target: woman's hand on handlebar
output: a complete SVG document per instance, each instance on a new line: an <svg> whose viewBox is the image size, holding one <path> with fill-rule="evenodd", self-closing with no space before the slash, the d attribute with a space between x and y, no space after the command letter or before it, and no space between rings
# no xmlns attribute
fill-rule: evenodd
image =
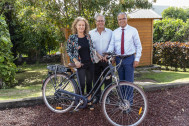
<svg viewBox="0 0 189 126"><path fill-rule="evenodd" d="M82 66L81 62L79 62L75 57L73 60L76 66L76 68L80 68Z"/></svg>
<svg viewBox="0 0 189 126"><path fill-rule="evenodd" d="M77 61L75 62L76 68L80 68L82 66L81 63L82 62Z"/></svg>

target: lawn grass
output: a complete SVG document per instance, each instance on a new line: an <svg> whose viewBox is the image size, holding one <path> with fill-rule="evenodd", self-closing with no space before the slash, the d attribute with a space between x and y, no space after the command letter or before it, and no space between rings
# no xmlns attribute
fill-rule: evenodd
<svg viewBox="0 0 189 126"><path fill-rule="evenodd" d="M47 65L45 64L36 64L32 65L28 65L18 66L19 71L16 75L15 77L17 81L17 86L13 87L15 88L7 89L0 89L0 100L4 100L17 99L24 98L37 97L42 96L41 89L42 85L42 81L47 75L47 68L46 70Z"/></svg>
<svg viewBox="0 0 189 126"><path fill-rule="evenodd" d="M162 70L162 72L158 73L152 72L152 71L149 73L142 73L141 76L136 78L135 80L139 80L150 79L155 81L156 82L158 83L156 84L164 84L178 82L189 81L189 72L182 72L168 71Z"/></svg>
<svg viewBox="0 0 189 126"><path fill-rule="evenodd" d="M19 99L22 98L38 97L42 96L42 92L41 90L42 84L42 80L46 78L47 74L47 68L46 70L47 65L45 64L36 64L32 65L26 65L18 66L21 72L17 73L16 76L16 80L18 81L18 85L13 88L9 89L0 89L0 101L3 100ZM168 71L162 70L162 72L158 73L151 71L148 72L150 73L140 73L141 76L137 77L136 75L135 80L135 81L138 80L138 81L148 79L153 80L159 84L164 84L176 82L189 81L189 72L182 72L182 70L177 71L179 72L172 71L174 70ZM189 71L189 69L186 70Z"/></svg>
<svg viewBox="0 0 189 126"><path fill-rule="evenodd" d="M16 74L15 78L16 78L18 85L26 87L24 86L27 86L41 84L43 78L45 78L47 74L47 68L46 70L47 65L45 64L38 64L36 65L27 65L17 67L22 70L21 71L21 72Z"/></svg>
<svg viewBox="0 0 189 126"><path fill-rule="evenodd" d="M25 87L21 86L16 86L15 88L7 89L1 89L0 96L0 100L7 100L16 99L27 98L34 97L38 97L42 96L41 89L41 85L43 84L35 84L37 85L23 86Z"/></svg>

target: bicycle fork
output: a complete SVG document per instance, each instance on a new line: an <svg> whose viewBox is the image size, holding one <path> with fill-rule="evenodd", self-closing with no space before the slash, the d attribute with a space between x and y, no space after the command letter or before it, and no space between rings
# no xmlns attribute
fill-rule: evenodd
<svg viewBox="0 0 189 126"><path fill-rule="evenodd" d="M114 75L113 74L114 81L115 80L117 86L119 86L115 89L117 89L118 96L120 97L121 101L125 106L126 104L124 101L123 96L121 92L121 88L118 80L116 76Z"/></svg>

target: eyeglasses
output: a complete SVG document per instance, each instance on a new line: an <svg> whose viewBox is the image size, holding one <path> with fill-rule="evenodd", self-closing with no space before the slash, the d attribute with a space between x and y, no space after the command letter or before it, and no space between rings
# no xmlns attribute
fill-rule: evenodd
<svg viewBox="0 0 189 126"><path fill-rule="evenodd" d="M123 19L118 19L118 21L126 20L128 18L121 18Z"/></svg>
<svg viewBox="0 0 189 126"><path fill-rule="evenodd" d="M95 20L100 23L100 22L104 22L104 20Z"/></svg>

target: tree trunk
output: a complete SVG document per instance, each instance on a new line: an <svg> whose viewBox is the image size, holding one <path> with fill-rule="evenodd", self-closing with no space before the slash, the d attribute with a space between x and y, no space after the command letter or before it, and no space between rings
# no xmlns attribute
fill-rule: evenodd
<svg viewBox="0 0 189 126"><path fill-rule="evenodd" d="M1 78L0 79L0 88L1 90L3 86L3 82Z"/></svg>
<svg viewBox="0 0 189 126"><path fill-rule="evenodd" d="M81 10L82 6L81 5L81 1L79 0L78 1L79 10L78 15L81 16Z"/></svg>

